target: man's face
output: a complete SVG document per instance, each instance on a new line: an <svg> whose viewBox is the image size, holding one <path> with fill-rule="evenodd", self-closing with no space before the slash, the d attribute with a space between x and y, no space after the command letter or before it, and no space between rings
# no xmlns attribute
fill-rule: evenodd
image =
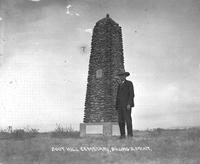
<svg viewBox="0 0 200 164"><path fill-rule="evenodd" d="M121 75L120 77L119 75L121 82L125 80L126 78L126 76L125 75Z"/></svg>

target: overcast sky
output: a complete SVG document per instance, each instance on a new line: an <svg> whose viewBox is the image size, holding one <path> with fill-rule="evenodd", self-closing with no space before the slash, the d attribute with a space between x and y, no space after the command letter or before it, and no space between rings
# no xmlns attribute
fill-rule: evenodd
<svg viewBox="0 0 200 164"><path fill-rule="evenodd" d="M134 129L143 129L159 127L163 128L189 126L200 126L200 58L199 54L200 50L200 0L99 0L4 0L0 0L0 57L1 61L0 72L0 127L4 128L10 125L14 127L22 127L27 126L40 128L41 131L54 129L56 123L72 125L77 128L83 120L89 59L91 44L92 30L96 22L104 17L109 13L111 18L117 22L122 28L123 42L125 65L125 69L132 74L127 78L133 82L135 90L135 107L132 112L133 124Z"/></svg>

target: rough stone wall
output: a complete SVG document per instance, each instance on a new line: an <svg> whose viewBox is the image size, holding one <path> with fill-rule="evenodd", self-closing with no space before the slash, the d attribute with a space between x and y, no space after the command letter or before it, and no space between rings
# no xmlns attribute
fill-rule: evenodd
<svg viewBox="0 0 200 164"><path fill-rule="evenodd" d="M107 15L106 17L97 22L93 30L93 34L92 38L90 59L89 64L88 79L86 97L85 103L84 120L82 120L86 123L91 122L113 122L117 121L117 113L115 107L117 83L115 79L116 74L120 72L120 70L124 69L124 63L122 41L122 36L121 27L115 22Z"/></svg>

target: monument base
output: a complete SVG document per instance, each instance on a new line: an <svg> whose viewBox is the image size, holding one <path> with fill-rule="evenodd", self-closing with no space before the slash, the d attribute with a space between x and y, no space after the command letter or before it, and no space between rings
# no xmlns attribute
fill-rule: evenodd
<svg viewBox="0 0 200 164"><path fill-rule="evenodd" d="M120 132L118 122L96 122L94 123L80 123L80 137L93 136L120 136Z"/></svg>

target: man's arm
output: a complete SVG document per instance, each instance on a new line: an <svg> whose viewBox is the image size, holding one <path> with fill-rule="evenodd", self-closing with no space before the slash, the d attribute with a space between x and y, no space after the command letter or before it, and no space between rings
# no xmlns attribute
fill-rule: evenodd
<svg viewBox="0 0 200 164"><path fill-rule="evenodd" d="M133 99L135 95L134 94L134 90L132 82L130 82L129 85L129 94L128 105L132 106L133 105L132 102L133 104ZM130 107L129 106L129 108L130 108Z"/></svg>

